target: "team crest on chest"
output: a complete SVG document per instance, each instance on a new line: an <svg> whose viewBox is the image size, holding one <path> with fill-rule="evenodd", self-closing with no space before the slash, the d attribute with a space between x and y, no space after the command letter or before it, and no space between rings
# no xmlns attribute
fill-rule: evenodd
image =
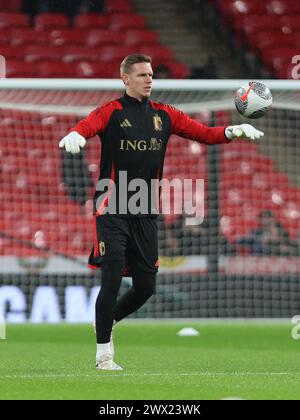
<svg viewBox="0 0 300 420"><path fill-rule="evenodd" d="M157 114L155 114L153 118L153 123L155 131L162 131L162 121L161 117Z"/></svg>

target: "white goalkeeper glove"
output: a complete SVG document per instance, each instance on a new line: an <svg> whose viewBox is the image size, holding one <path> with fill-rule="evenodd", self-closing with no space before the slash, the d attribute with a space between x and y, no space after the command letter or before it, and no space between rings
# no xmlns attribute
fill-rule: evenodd
<svg viewBox="0 0 300 420"><path fill-rule="evenodd" d="M76 154L80 152L80 149L84 147L86 143L86 139L78 133L76 131L72 131L60 140L59 144L59 148L65 148L66 151L72 153L72 154Z"/></svg>
<svg viewBox="0 0 300 420"><path fill-rule="evenodd" d="M233 140L239 138L244 138L253 140L260 139L260 137L264 136L264 133L256 129L252 126L249 124L240 124L242 125L229 126L225 129L225 133L226 137L230 140Z"/></svg>

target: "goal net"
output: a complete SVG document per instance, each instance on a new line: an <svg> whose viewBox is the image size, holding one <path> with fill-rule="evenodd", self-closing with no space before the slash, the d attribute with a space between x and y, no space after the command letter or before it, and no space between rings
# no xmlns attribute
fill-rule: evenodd
<svg viewBox="0 0 300 420"><path fill-rule="evenodd" d="M300 98L298 87L294 81L264 81L273 93L274 107L264 118L249 121L266 134L260 142L239 141L220 146L208 146L174 136L169 140L163 178L204 179L204 188L201 195L193 194L193 200L203 203L204 219L197 224L186 224L187 214L177 214L173 205L170 213L159 216L159 237L160 265L156 294L133 316L157 318L218 317L291 317L300 313L299 254L300 198L299 140ZM115 80L55 80L1 79L0 122L1 196L0 257L1 276L0 297L0 315L12 322L58 322L64 320L71 322L90 322L94 315L94 303L101 284L101 270L94 271L87 268L87 258L93 242L92 209L92 196L99 173L100 143L98 138L90 139L81 155L73 156L58 149L58 142L76 122L97 106L122 95L123 89L121 83ZM246 81L185 81L157 80L151 99L176 106L196 119L209 125L228 125L248 122L240 116L234 108L233 93ZM120 292L124 292L131 284L130 278L124 278ZM171 198L175 204L179 199L174 192Z"/></svg>

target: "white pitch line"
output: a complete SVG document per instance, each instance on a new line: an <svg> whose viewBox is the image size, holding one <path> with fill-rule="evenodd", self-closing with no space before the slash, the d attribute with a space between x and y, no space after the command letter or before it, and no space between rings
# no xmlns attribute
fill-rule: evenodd
<svg viewBox="0 0 300 420"><path fill-rule="evenodd" d="M233 372L218 372L212 373L208 372L190 373L145 373L141 374L137 373L124 373L120 372L112 374L111 373L107 374L104 372L96 372L93 374L65 374L31 375L1 375L1 379L40 379L73 378L83 378L81 377L94 378L98 374L105 377L176 377L180 376L195 377L218 377L222 376L227 377L231 376L232 377L261 376L286 376L290 375L295 376L299 376L300 372Z"/></svg>

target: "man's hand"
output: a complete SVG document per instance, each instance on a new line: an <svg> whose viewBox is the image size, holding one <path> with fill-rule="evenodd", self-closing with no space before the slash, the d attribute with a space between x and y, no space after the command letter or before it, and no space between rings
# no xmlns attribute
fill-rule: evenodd
<svg viewBox="0 0 300 420"><path fill-rule="evenodd" d="M229 126L225 129L225 133L226 137L230 140L233 140L239 138L244 138L253 140L260 139L260 137L264 136L264 133L256 129L252 126L249 124L240 124L242 125Z"/></svg>
<svg viewBox="0 0 300 420"><path fill-rule="evenodd" d="M80 148L82 148L85 146L86 142L85 138L75 131L73 131L68 134L62 139L60 140L59 145L60 148L65 148L66 151L72 153L72 154L76 154L80 152Z"/></svg>

